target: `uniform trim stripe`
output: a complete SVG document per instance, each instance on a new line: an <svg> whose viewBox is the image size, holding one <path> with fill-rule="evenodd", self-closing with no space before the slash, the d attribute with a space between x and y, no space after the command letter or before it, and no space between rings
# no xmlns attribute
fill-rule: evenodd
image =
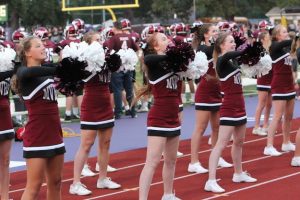
<svg viewBox="0 0 300 200"><path fill-rule="evenodd" d="M83 80L83 82L87 82L94 77L97 73L96 72L92 72L92 74L90 76Z"/></svg>
<svg viewBox="0 0 300 200"><path fill-rule="evenodd" d="M195 103L196 106L220 106L223 104L221 103Z"/></svg>
<svg viewBox="0 0 300 200"><path fill-rule="evenodd" d="M247 116L243 116L243 117L236 118L230 117L221 117L220 120L224 120L233 121L239 121L245 119L247 119Z"/></svg>
<svg viewBox="0 0 300 200"><path fill-rule="evenodd" d="M236 69L236 70L232 72L225 77L224 78L220 78L220 81L225 81L236 73L242 71L240 69Z"/></svg>
<svg viewBox="0 0 300 200"><path fill-rule="evenodd" d="M271 89L271 86L269 85L257 85L257 88L267 88Z"/></svg>
<svg viewBox="0 0 300 200"><path fill-rule="evenodd" d="M37 151L50 150L60 148L65 146L65 144L63 143L59 144L50 146L46 146L34 147L23 147L23 150L26 151Z"/></svg>
<svg viewBox="0 0 300 200"><path fill-rule="evenodd" d="M114 122L115 120L116 119L111 119L109 120L102 121L98 122L94 122L82 121L79 123L86 125L98 125Z"/></svg>
<svg viewBox="0 0 300 200"><path fill-rule="evenodd" d="M150 81L149 79L149 83L154 85L155 84L167 78L173 74L175 73L171 72L167 74L166 74L163 76L154 81Z"/></svg>
<svg viewBox="0 0 300 200"><path fill-rule="evenodd" d="M30 94L31 95L25 96L23 96L24 101L25 100L28 100L32 98L37 92L47 85L51 83L54 83L54 80L52 79L47 79L34 89Z"/></svg>
<svg viewBox="0 0 300 200"><path fill-rule="evenodd" d="M272 64L276 63L282 59L289 56L290 54L291 53L287 53L282 56L271 62L274 63Z"/></svg>
<svg viewBox="0 0 300 200"><path fill-rule="evenodd" d="M151 130L164 131L174 131L182 129L181 128L181 126L173 128L169 128L155 127L147 127L147 130Z"/></svg>
<svg viewBox="0 0 300 200"><path fill-rule="evenodd" d="M209 60L208 59L208 63L209 65L212 61L213 63L213 58Z"/></svg>
<svg viewBox="0 0 300 200"><path fill-rule="evenodd" d="M281 96L287 96L296 95L296 92L292 92L290 93L286 93L284 94L280 93L276 93L272 94L272 97Z"/></svg>
<svg viewBox="0 0 300 200"><path fill-rule="evenodd" d="M14 129L10 129L8 130L0 131L0 135L3 134L10 133L14 133L15 132Z"/></svg>

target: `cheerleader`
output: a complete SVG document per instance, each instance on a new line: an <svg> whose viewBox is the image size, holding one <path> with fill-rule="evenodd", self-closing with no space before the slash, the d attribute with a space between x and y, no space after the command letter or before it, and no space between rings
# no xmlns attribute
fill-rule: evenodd
<svg viewBox="0 0 300 200"><path fill-rule="evenodd" d="M45 48L41 40L35 37L28 37L23 40L20 47L20 58L23 66L18 68L15 78L12 85L18 95L22 97L28 110L28 121L25 127L25 131L23 137L23 155L26 160L27 170L27 180L26 187L21 199L26 200L37 199L39 191L46 175L47 189L47 199L61 199L61 187L62 171L64 160L65 146L62 139L62 133L57 102L57 95L53 84L54 80L50 77L56 73L56 67L40 67L46 57Z"/></svg>
<svg viewBox="0 0 300 200"><path fill-rule="evenodd" d="M292 158L291 165L295 167L300 167L300 127L299 129L296 136L296 147L294 157ZM299 33L298 33L295 38L296 40L292 45L291 54L296 54L299 63L300 61L300 46Z"/></svg>
<svg viewBox="0 0 300 200"><path fill-rule="evenodd" d="M212 45L210 40L214 41L217 36L217 27L212 24L204 24L197 28L194 34L193 43L194 48L205 53L207 57L209 63L209 67L208 71L200 80L199 86L196 91L195 105L196 113L195 127L191 139L191 161L188 167L188 172L197 173L206 173L209 171L203 167L199 161L198 152L202 136L210 120L212 131L212 146L215 146L218 137L219 121L219 111L221 104L220 84L216 77L215 70L213 66L213 61L212 57L214 46ZM232 167L231 163L227 163L221 156L218 163L219 167Z"/></svg>
<svg viewBox="0 0 300 200"><path fill-rule="evenodd" d="M224 98L220 110L220 124L218 138L217 142L211 153L209 160L209 178L205 185L204 190L217 193L226 192L223 188L219 186L216 180L216 170L221 153L229 141L233 133L232 155L234 170L232 181L235 182L254 182L258 181L242 170L242 148L245 136L247 118L245 110L245 105L242 88L241 77L241 72L239 67L233 60L244 53L235 50L236 45L233 37L228 33L220 34L215 43L213 57L216 67L217 75L220 79L221 85L221 89L224 93Z"/></svg>
<svg viewBox="0 0 300 200"><path fill-rule="evenodd" d="M149 38L145 52L146 52L144 62L146 66L150 85L148 87L148 92L151 89L154 99L154 103L149 112L147 121L148 137L148 141L146 161L145 165L141 173L139 183L139 200L144 200L148 199L148 195L153 176L156 168L160 162L162 152L164 152L164 164L162 173L164 185L164 193L162 200L170 199L179 200L173 193L173 185L176 159L176 155L178 147L180 131L181 127L178 115L179 108L180 84L179 77L173 72L169 72L164 69L166 67L164 63L167 58L165 54L167 46L170 42L166 35L162 33L155 33Z"/></svg>
<svg viewBox="0 0 300 200"><path fill-rule="evenodd" d="M0 127L0 181L0 186L1 190L0 195L1 199L9 199L9 193L8 195L9 187L9 164L11 147L12 143L12 139L14 138L14 131L12 122L11 118L9 98L10 83L9 82L10 78L13 74L13 70L9 70L11 71L0 72L0 116L1 120Z"/></svg>
<svg viewBox="0 0 300 200"><path fill-rule="evenodd" d="M267 132L269 120L270 113L272 105L271 88L272 75L272 71L269 72L269 73L261 77L257 78L258 103L256 110L255 117L255 123L254 127L252 131L253 134L261 136L267 136ZM268 53L271 43L269 32L265 31L260 33L258 37L261 42L262 42L263 46L266 50ZM264 112L264 120L262 128L260 126L260 120L263 109L265 109Z"/></svg>
<svg viewBox="0 0 300 200"><path fill-rule="evenodd" d="M101 188L116 189L121 187L120 185L114 182L109 178L107 176L107 170L109 159L109 149L114 123L114 116L110 98L109 86L110 76L110 72L103 72L97 73L95 72L85 80L84 93L81 109L81 143L74 160L74 177L73 184L70 185L69 193L79 195L88 195L92 193L80 181L81 172L88 157L91 148L95 141L97 134L98 136L98 147L100 156L98 157L99 171L99 177L97 181L97 188ZM84 36L84 40L89 44L100 41L100 35L95 32L89 32Z"/></svg>
<svg viewBox="0 0 300 200"><path fill-rule="evenodd" d="M281 25L277 25L274 29L272 33L272 43L270 49L270 54L272 59L272 63L273 76L271 84L271 90L274 109L274 113L273 118L268 130L268 134L267 145L264 149L263 154L273 156L279 156L283 154L277 151L275 147L273 146L274 136L278 126L283 116L283 123L282 127L283 135L283 142L281 148L281 150L286 152L291 151L295 151L295 145L291 143L290 138L290 129L291 121L293 117L294 103L296 93L295 90L295 83L292 70L291 63L291 59L290 54L286 48L291 46L292 40L289 40L287 29Z"/></svg>

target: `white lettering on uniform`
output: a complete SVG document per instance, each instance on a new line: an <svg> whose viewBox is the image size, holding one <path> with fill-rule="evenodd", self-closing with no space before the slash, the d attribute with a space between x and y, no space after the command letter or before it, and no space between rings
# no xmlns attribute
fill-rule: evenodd
<svg viewBox="0 0 300 200"><path fill-rule="evenodd" d="M173 76L171 77L166 80L167 82L166 88L176 90L177 88L177 83L179 80L178 76Z"/></svg>
<svg viewBox="0 0 300 200"><path fill-rule="evenodd" d="M57 99L57 93L53 85L52 84L43 89L44 94L43 99L51 101L56 101Z"/></svg>
<svg viewBox="0 0 300 200"><path fill-rule="evenodd" d="M242 85L241 77L241 73L237 73L239 74L234 75L234 84Z"/></svg>

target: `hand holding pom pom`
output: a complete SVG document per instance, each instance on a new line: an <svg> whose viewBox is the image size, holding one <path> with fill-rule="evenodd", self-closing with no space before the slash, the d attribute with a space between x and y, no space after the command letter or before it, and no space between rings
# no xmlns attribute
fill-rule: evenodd
<svg viewBox="0 0 300 200"><path fill-rule="evenodd" d="M90 74L89 72L85 71L87 64L85 61L79 61L76 57L75 59L68 57L67 57L62 60L60 65L57 68L57 76L59 79L59 81L56 87L56 89L60 91L62 94L69 95L73 95L77 90L81 89L83 85L83 81L82 80L87 78Z"/></svg>
<svg viewBox="0 0 300 200"><path fill-rule="evenodd" d="M111 52L107 52L106 55L105 60L106 62L103 70L111 70L109 71L114 72L118 71L122 63L120 56L116 52L112 51Z"/></svg>
<svg viewBox="0 0 300 200"><path fill-rule="evenodd" d="M181 42L183 43L179 43L174 46L168 46L166 53L166 54L168 57L168 69L173 69L174 72L179 72L188 70L187 69L187 67L190 61L194 60L195 56L195 53L193 49L189 43Z"/></svg>

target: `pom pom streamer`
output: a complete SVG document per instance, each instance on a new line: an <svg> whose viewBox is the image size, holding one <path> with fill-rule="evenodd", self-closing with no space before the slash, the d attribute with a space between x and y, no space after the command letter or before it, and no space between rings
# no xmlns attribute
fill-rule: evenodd
<svg viewBox="0 0 300 200"><path fill-rule="evenodd" d="M131 71L135 70L135 66L138 62L138 57L136 53L130 48L126 49L120 49L117 53L121 58L122 62L121 69L120 67L119 71Z"/></svg>
<svg viewBox="0 0 300 200"><path fill-rule="evenodd" d="M88 46L85 50L83 54L83 58L87 61L88 65L85 69L86 70L90 72L101 72L102 69L105 62L105 53L102 45L98 42L94 42Z"/></svg>
<svg viewBox="0 0 300 200"><path fill-rule="evenodd" d="M72 95L77 91L83 87L83 81L81 81L85 79L91 74L85 70L87 64L85 61L81 61L77 58L65 57L61 62L61 66L60 64L57 68L57 76L59 81L56 86L56 89L60 91L62 94L67 95Z"/></svg>
<svg viewBox="0 0 300 200"><path fill-rule="evenodd" d="M6 48L2 47L1 49L0 47L0 72L3 72L11 70L15 67L14 66L13 60L14 60L16 56L16 52L11 48Z"/></svg>
<svg viewBox="0 0 300 200"><path fill-rule="evenodd" d="M190 62L190 63L187 68L187 71L180 74L180 75L193 80L198 79L202 76L207 73L208 69L208 62L206 54L200 51L196 53L194 61Z"/></svg>
<svg viewBox="0 0 300 200"><path fill-rule="evenodd" d="M173 71L176 72L180 72L187 71L189 63L194 60L195 56L195 51L194 53L193 49L189 43L181 42L183 43L179 43L174 46L168 46L166 53L167 57L168 55L167 67L168 69Z"/></svg>
<svg viewBox="0 0 300 200"><path fill-rule="evenodd" d="M108 71L108 70L112 72L115 72L119 70L121 66L122 62L120 55L119 55L114 51L110 51L112 52L107 51L106 53L105 60L105 65L103 67L103 72Z"/></svg>
<svg viewBox="0 0 300 200"><path fill-rule="evenodd" d="M84 53L88 47L89 45L85 42L78 43L72 42L69 45L65 46L63 50L62 51L62 59L67 58L69 57L75 59L76 57L78 61L83 61L85 60Z"/></svg>
<svg viewBox="0 0 300 200"><path fill-rule="evenodd" d="M271 55L266 54L262 57L261 57L258 63L252 66L247 65L243 64L241 65L241 69L244 75L250 78L253 77L260 77L265 75L269 73L272 68L272 60L270 56Z"/></svg>

